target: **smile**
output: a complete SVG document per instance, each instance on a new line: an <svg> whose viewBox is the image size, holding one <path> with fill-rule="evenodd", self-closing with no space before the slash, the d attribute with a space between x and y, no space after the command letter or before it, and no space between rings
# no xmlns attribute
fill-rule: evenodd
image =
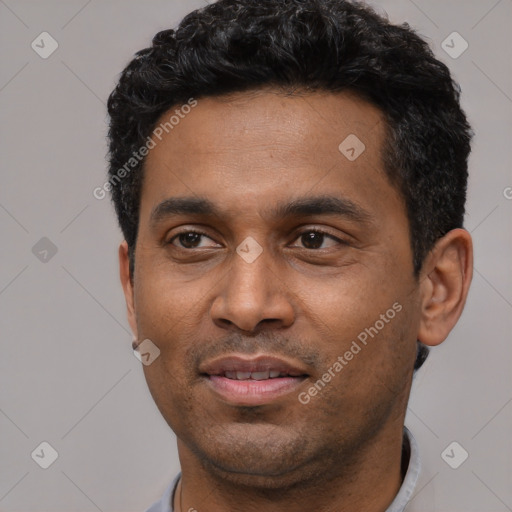
<svg viewBox="0 0 512 512"><path fill-rule="evenodd" d="M304 369L294 362L272 356L261 356L249 359L242 356L231 356L217 359L210 362L201 367L201 373L206 379L207 384L216 397L231 405L246 406L254 406L268 404L296 390L308 376Z"/></svg>

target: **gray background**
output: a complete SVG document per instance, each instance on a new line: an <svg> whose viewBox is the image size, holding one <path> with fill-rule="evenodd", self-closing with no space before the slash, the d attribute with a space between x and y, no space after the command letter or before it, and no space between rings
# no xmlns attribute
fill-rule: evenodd
<svg viewBox="0 0 512 512"><path fill-rule="evenodd" d="M5 511L142 511L158 497L179 469L174 437L152 402L138 361L133 355L117 268L117 245L122 240L108 199L96 200L91 191L105 182L106 99L120 71L137 49L148 46L154 32L174 26L187 11L205 4L201 1L0 0L0 145L1 165L0 212L1 245L0 288L0 510ZM474 281L465 313L447 342L436 348L415 381L407 421L417 438L425 459L435 468L435 477L427 484L433 487L440 511L497 512L512 510L512 360L511 211L512 207L511 144L512 99L511 38L512 1L387 0L373 4L397 23L406 20L429 40L437 56L448 64L463 88L463 104L477 133L471 160L467 227L474 237L476 256ZM440 454L454 439L470 453L467 461L454 471L443 461ZM44 440L58 451L58 459L46 471L35 463L30 454ZM30 46L42 31L48 31L60 46L48 59L42 59ZM455 30L469 43L469 48L455 60L440 45ZM58 248L53 256L46 241L38 242L45 236Z"/></svg>

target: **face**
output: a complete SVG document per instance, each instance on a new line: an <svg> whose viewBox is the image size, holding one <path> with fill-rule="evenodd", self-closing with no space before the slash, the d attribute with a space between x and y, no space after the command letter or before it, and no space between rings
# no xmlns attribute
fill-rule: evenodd
<svg viewBox="0 0 512 512"><path fill-rule="evenodd" d="M163 416L179 438L180 456L195 458L225 476L291 481L313 471L323 473L350 463L371 439L403 424L415 356L419 317L419 291L413 272L408 222L402 198L385 176L381 155L385 136L385 122L379 110L351 93L312 93L287 97L275 91L261 91L203 100L153 147L146 159L133 283L126 289L132 326L139 341L149 339L160 349L160 356L144 369L149 388Z"/></svg>

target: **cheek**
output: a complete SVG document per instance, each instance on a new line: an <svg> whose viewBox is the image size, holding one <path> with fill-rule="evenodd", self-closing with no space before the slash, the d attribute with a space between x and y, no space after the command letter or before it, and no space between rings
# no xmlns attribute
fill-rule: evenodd
<svg viewBox="0 0 512 512"><path fill-rule="evenodd" d="M200 340L202 336L202 325L198 320L203 313L201 311L200 288L190 284L186 286L172 278L172 274L157 265L147 265L139 271L135 289L135 304L139 339L150 339L158 348L160 353L151 365L143 366L145 377L150 391L157 405L164 417L168 418L170 411L183 410L189 401L187 387L182 384L189 381L192 377L190 368L186 364L186 354L194 340Z"/></svg>
<svg viewBox="0 0 512 512"><path fill-rule="evenodd" d="M343 409L342 414L355 416L374 409L375 415L379 409L382 414L397 401L406 400L415 352L415 342L407 337L403 319L398 316L386 323L380 319L360 329L354 330L352 335L329 349L330 355L324 372L334 374L324 391L325 395L319 399L319 405L331 408L337 404ZM326 377L325 374L316 376L315 382Z"/></svg>
<svg viewBox="0 0 512 512"><path fill-rule="evenodd" d="M295 279L293 296L297 298L302 313L320 326L322 325L330 331L332 336L338 336L344 339L356 336L363 329L371 326L398 301L403 293L398 280L386 282L379 271L370 271L364 265L353 265L345 270L336 277L332 276L321 281L307 278ZM396 312L392 310L389 315L394 317Z"/></svg>
<svg viewBox="0 0 512 512"><path fill-rule="evenodd" d="M184 384L184 378L180 371L178 366L170 371L168 361L167 363L164 356L160 356L152 365L144 367L144 373L148 388L155 403L160 412L170 426L178 435L183 429L183 424L186 423L194 407L193 399L190 386Z"/></svg>
<svg viewBox="0 0 512 512"><path fill-rule="evenodd" d="M339 279L331 280L323 286L306 286L305 282L298 285L302 290L308 289L308 293L302 296L304 311L313 330L327 371L341 356L346 362L341 373L350 380L354 379L358 382L372 381L393 382L395 375L400 381L413 365L416 346L416 337L418 319L417 292L411 293L407 282L399 280L396 274L391 278L375 278L371 273L362 268L358 275L351 278L348 274Z"/></svg>
<svg viewBox="0 0 512 512"><path fill-rule="evenodd" d="M201 314L202 297L207 289L206 285L182 279L178 274L170 269L168 264L158 264L148 261L144 261L141 257L140 266L137 270L135 286L135 306L140 336L150 337L152 335L160 338L171 337L191 323Z"/></svg>

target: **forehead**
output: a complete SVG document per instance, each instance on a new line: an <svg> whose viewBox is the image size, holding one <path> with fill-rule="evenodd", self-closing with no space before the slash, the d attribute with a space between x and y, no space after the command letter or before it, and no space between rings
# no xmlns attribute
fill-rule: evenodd
<svg viewBox="0 0 512 512"><path fill-rule="evenodd" d="M287 95L272 89L247 93L239 93L217 98L199 99L195 107L181 112L179 104L164 114L158 124L164 123L174 114L182 114L160 139L153 137L155 146L147 156L141 206L141 219L156 204L172 196L207 196L216 198L228 210L236 211L265 206L281 197L339 193L371 206L376 206L395 194L384 173L381 154L385 136L385 121L379 109L350 92L336 93L318 92Z"/></svg>
<svg viewBox="0 0 512 512"><path fill-rule="evenodd" d="M185 115L175 116L182 109L179 104L162 115L157 125L164 125L171 118L174 125L168 127L164 143L152 137L158 145L147 159L152 160L164 155L166 142L173 142L173 152L186 153L180 156L190 156L190 148L194 146L194 157L206 156L209 160L225 152L250 153L266 152L272 148L275 154L284 153L290 146L294 146L294 152L299 156L311 159L323 154L338 154L339 145L349 134L371 143L374 150L381 143L385 124L380 110L351 92L335 93L322 92L287 94L271 89L204 98L197 101L197 106Z"/></svg>

